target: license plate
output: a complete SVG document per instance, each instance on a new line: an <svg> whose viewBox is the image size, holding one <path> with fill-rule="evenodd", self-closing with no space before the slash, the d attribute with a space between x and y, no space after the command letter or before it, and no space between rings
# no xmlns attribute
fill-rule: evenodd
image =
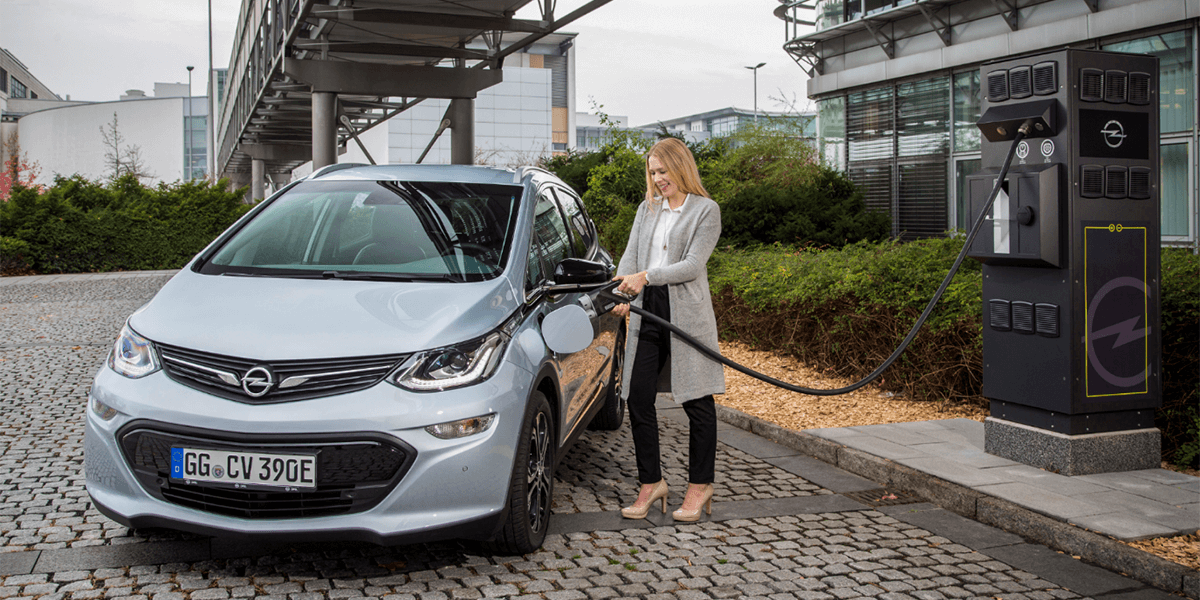
<svg viewBox="0 0 1200 600"><path fill-rule="evenodd" d="M202 482L228 484L237 487L267 487L286 490L311 490L316 488L316 456L309 454L276 454L173 447L171 453L171 479L189 482Z"/></svg>

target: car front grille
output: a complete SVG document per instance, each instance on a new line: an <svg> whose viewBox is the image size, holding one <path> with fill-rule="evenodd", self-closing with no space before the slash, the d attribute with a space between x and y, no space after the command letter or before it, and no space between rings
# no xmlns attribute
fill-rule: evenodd
<svg viewBox="0 0 1200 600"><path fill-rule="evenodd" d="M218 514L250 519L282 519L339 515L364 511L378 504L403 477L416 457L415 450L394 439L376 434L305 434L301 442L294 436L279 434L252 436L232 436L228 433L178 428L155 423L134 422L122 429L118 436L127 461L145 489L158 498L178 505ZM170 480L171 447L267 453L315 453L317 457L317 488L305 491L284 491L253 489L236 489L229 485L175 481Z"/></svg>
<svg viewBox="0 0 1200 600"><path fill-rule="evenodd" d="M204 352L163 344L156 344L167 376L182 384L221 397L245 403L262 404L285 402L346 393L367 388L377 384L398 364L408 356L401 354L333 359L262 361ZM245 385L244 380L265 382L269 379L270 386L263 383Z"/></svg>

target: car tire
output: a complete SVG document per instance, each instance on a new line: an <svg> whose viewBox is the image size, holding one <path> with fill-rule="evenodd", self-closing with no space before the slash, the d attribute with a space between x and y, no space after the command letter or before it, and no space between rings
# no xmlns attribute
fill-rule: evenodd
<svg viewBox="0 0 1200 600"><path fill-rule="evenodd" d="M556 441L553 415L546 397L538 390L532 394L526 411L515 458L508 499L508 514L498 533L488 545L494 552L507 555L522 555L538 550L544 540L550 522L553 493Z"/></svg>
<svg viewBox="0 0 1200 600"><path fill-rule="evenodd" d="M605 403L593 418L589 425L590 430L611 431L619 429L623 422L625 411L625 401L622 395L621 379L623 375L623 366L625 355L625 335L623 327L617 336L614 351L614 359L611 364L610 380L604 395Z"/></svg>

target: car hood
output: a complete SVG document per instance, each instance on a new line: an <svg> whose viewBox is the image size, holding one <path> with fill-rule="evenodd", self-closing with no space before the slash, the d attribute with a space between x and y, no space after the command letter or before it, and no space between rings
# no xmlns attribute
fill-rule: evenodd
<svg viewBox="0 0 1200 600"><path fill-rule="evenodd" d="M263 360L348 357L403 353L447 345L475 338L495 328L517 309L518 302L508 281L502 277L483 282L465 283L427 282L418 283L242 277L202 275L186 269L171 279L149 303L129 318L132 329L154 342L231 356Z"/></svg>

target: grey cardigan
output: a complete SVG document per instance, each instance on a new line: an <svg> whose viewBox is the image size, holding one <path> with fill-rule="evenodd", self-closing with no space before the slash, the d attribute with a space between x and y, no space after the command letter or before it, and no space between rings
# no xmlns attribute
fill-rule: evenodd
<svg viewBox="0 0 1200 600"><path fill-rule="evenodd" d="M689 194L681 214L669 233L667 266L648 269L648 278L655 285L667 284L671 311L671 323L719 353L717 329L708 281L706 264L719 238L721 230L719 205L709 198ZM671 392L679 403L709 395L725 393L724 368L672 334L670 361L660 376L657 387L659 392ZM651 239L662 209L644 200L638 209L626 248L617 269L618 276L647 271ZM631 312L626 346L622 392L627 399L642 318ZM631 303L641 308L643 297L639 296Z"/></svg>

